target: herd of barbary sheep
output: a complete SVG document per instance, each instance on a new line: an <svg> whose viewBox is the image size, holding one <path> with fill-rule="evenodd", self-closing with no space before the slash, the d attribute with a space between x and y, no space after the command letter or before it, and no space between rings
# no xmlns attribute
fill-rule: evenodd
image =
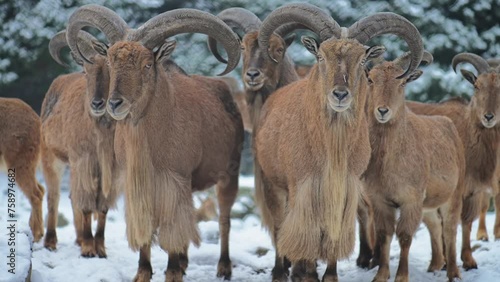
<svg viewBox="0 0 500 282"><path fill-rule="evenodd" d="M479 239L488 240L484 219L490 198L498 193L500 170L497 160L500 137L500 60L486 60L472 53L456 54L451 63L454 70L461 63L470 63L478 74L462 69L460 74L475 87L470 103L456 98L433 104L405 101L405 85L421 77L420 64L432 64L432 54L425 52L419 30L405 18L393 13L377 13L361 19L349 27L342 27L328 14L316 6L305 4L287 4L273 11L262 21L251 12L242 8L229 8L216 15L193 9L177 9L157 15L136 29L130 28L122 18L108 8L93 4L80 7L70 17L66 30L57 33L49 43L50 53L56 62L65 65L59 52L68 45L73 58L84 70L56 77L45 96L40 118L29 106L17 99L0 98L0 158L6 167L15 168L18 185L29 199L32 207L29 224L36 242L44 236L42 213L44 189L35 179L36 167L40 161L47 187L48 215L44 246L53 251L57 244L56 230L61 177L66 165L70 170L70 188L77 242L84 257L106 257L105 234L106 212L115 206L118 195L124 194L127 241L131 249L141 251L135 281L151 281L151 244L156 243L169 255L165 281L181 281L188 265L187 246L201 242L191 193L216 185L221 245L217 276L230 280L232 271L229 249L230 211L237 195L240 157L245 130L251 132L255 159L255 196L264 226L268 229L277 252L271 281L318 281L317 259L328 263L321 281L338 281L336 261L348 257L354 249L357 217L359 225L360 251L356 264L361 267L379 267L373 281L388 281L390 241L395 232L401 249L396 281L408 281L408 256L413 236L422 220L430 232L432 256L428 271L438 271L445 267L450 281L461 276L456 259L457 224L462 223L461 259L465 270L478 267L472 255L470 237L472 221L480 216ZM179 33L202 33L209 36L208 45L215 58L228 65L222 75L234 70L242 56L244 93L239 92L237 82L227 78L215 78L187 74L170 59L177 42L167 39ZM316 57L316 63L307 74L295 66L285 51L293 40L292 31L306 28L318 37L301 37L304 47ZM384 46L365 46L370 39L383 34L395 34L407 43L409 52L392 61L383 61ZM106 36L108 44L102 43L84 30L84 26L97 28ZM218 42L226 50L227 60L216 51ZM497 215L494 233L500 239L500 219ZM92 215L98 219L97 230L92 232ZM495 196L495 204L500 208L500 196Z"/></svg>

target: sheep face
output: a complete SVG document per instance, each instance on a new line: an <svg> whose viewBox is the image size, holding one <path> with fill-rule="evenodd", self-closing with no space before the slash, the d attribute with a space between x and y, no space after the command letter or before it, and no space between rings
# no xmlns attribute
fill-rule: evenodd
<svg viewBox="0 0 500 282"><path fill-rule="evenodd" d="M157 75L162 66L163 59L167 59L175 47L175 41L169 41L160 46L155 53L137 42L118 42L109 48L108 55L110 74L110 95L107 102L107 110L114 119L119 120L125 119L129 114L134 118L138 118L142 115L146 108L149 100L149 96L153 93L157 84Z"/></svg>
<svg viewBox="0 0 500 282"><path fill-rule="evenodd" d="M367 49L355 40L344 40L330 39L325 41L320 45L312 38L303 36L302 41L306 48L317 57L318 65L319 87L326 98L329 108L336 112L343 112L350 108L352 103L355 99L354 95L358 95L363 92L361 87L366 84L366 77L364 64L369 60L377 57L383 54L386 48L379 46L371 47Z"/></svg>
<svg viewBox="0 0 500 282"><path fill-rule="evenodd" d="M106 101L108 97L109 89L109 71L106 57L99 55L97 55L91 58L94 64L84 63L83 67L84 67L87 84L86 100L89 105L91 115L95 117L103 116L106 112Z"/></svg>
<svg viewBox="0 0 500 282"><path fill-rule="evenodd" d="M472 112L478 119L484 128L492 128L496 126L500 119L500 97L498 97L500 90L500 74L495 72L489 72L481 74L477 77L473 74L465 70L462 70L462 74L469 82L473 84L475 89L474 94L471 100Z"/></svg>
<svg viewBox="0 0 500 282"><path fill-rule="evenodd" d="M246 89L253 91L257 91L266 86L273 89L277 87L280 75L279 69L284 58L286 49L293 41L294 37L289 37L285 40L278 36L272 35L269 42L269 55L262 52L258 44L258 31L254 31L246 34L243 38L241 46L243 54L243 62L242 75L244 83Z"/></svg>
<svg viewBox="0 0 500 282"><path fill-rule="evenodd" d="M391 62L385 62L382 64L378 65L371 70L368 75L368 92L370 103L369 112L373 112L376 120L380 123L386 123L397 118L401 112L405 110L405 95L404 91L406 84L417 79L421 76L422 72L421 70L416 70L409 75L400 79L396 78L404 72L402 68L397 66Z"/></svg>

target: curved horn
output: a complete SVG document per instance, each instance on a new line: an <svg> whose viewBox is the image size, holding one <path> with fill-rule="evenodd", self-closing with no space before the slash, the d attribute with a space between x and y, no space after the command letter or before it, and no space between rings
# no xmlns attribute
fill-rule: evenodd
<svg viewBox="0 0 500 282"><path fill-rule="evenodd" d="M321 42L332 37L339 38L341 29L339 25L332 17L316 6L305 3L295 3L282 6L269 14L263 22L260 30L258 40L259 46L264 52L268 52L269 40L275 30L284 25L293 23L300 24L319 35Z"/></svg>
<svg viewBox="0 0 500 282"><path fill-rule="evenodd" d="M300 23L288 23L290 24L285 24L277 28L274 32L283 38L287 36L289 34L298 29L303 29L310 30L308 27Z"/></svg>
<svg viewBox="0 0 500 282"><path fill-rule="evenodd" d="M421 65L423 63L424 65L428 65L432 63L433 61L433 56L430 52L426 51L424 51L423 54L421 61Z"/></svg>
<svg viewBox="0 0 500 282"><path fill-rule="evenodd" d="M245 34L250 32L259 30L262 23L260 19L256 15L250 11L243 8L236 7L232 8L229 8L222 11L217 16L229 26L234 29L238 29L242 30ZM227 60L222 57L219 53L217 49L217 41L211 37L208 37L208 48L217 59L218 60L223 63L227 63Z"/></svg>
<svg viewBox="0 0 500 282"><path fill-rule="evenodd" d="M71 16L68 23L66 36L68 44L71 49L77 57L81 57L81 59L91 63L81 52L77 43L78 31L87 26L96 28L104 33L110 44L112 44L123 39L127 33L128 27L125 21L117 14L113 11L103 6L92 4L88 4L77 9Z"/></svg>
<svg viewBox="0 0 500 282"><path fill-rule="evenodd" d="M59 32L50 40L49 45L49 52L53 59L62 66L69 67L62 59L60 55L60 50L68 45L66 38L66 31L64 30ZM90 57L96 55L97 53L92 46L92 42L97 39L89 33L82 30L78 32L79 48L82 53L86 57Z"/></svg>
<svg viewBox="0 0 500 282"><path fill-rule="evenodd" d="M149 20L128 36L128 40L135 41L139 41L147 48L151 50L161 44L167 38L182 33L202 33L212 37L223 45L228 55L228 63L225 70L220 75L226 74L232 70L238 65L240 56L240 44L239 39L229 26L224 23L221 19L209 13L193 9L175 9L177 10L168 11L158 15Z"/></svg>
<svg viewBox="0 0 500 282"><path fill-rule="evenodd" d="M456 69L457 65L463 62L469 63L474 66L474 67L477 71L479 75L485 72L489 69L489 66L487 62L481 57L475 54L471 53L462 53L455 55L452 60L452 68L456 73Z"/></svg>
<svg viewBox="0 0 500 282"><path fill-rule="evenodd" d="M398 77L398 79L406 76L418 67L420 63L424 49L421 36L417 28L412 23L402 16L388 12L382 12L366 17L353 24L348 30L348 37L358 40L361 44L365 44L369 40L379 35L388 34L394 34L405 40L411 53L411 61L409 66L403 74Z"/></svg>
<svg viewBox="0 0 500 282"><path fill-rule="evenodd" d="M494 68L498 68L500 65L500 58L491 58L486 60L490 67Z"/></svg>
<svg viewBox="0 0 500 282"><path fill-rule="evenodd" d="M394 60L394 64L400 67L404 70L406 70L409 66L411 58L411 52L406 52L401 56ZM419 65L428 65L432 63L433 61L433 57L431 53L427 51L424 51L422 57L421 64Z"/></svg>

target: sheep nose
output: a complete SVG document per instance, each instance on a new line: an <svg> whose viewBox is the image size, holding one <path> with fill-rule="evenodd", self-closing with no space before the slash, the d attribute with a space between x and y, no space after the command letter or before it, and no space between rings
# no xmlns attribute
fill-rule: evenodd
<svg viewBox="0 0 500 282"><path fill-rule="evenodd" d="M384 107L380 107L376 109L378 110L378 111L382 117L389 112L389 109Z"/></svg>
<svg viewBox="0 0 500 282"><path fill-rule="evenodd" d="M91 105L92 109L98 109L102 108L102 107L104 103L104 99L95 99L95 98L91 101Z"/></svg>
<svg viewBox="0 0 500 282"><path fill-rule="evenodd" d="M484 115L485 119L489 122L490 121L494 118L494 115L490 113Z"/></svg>
<svg viewBox="0 0 500 282"><path fill-rule="evenodd" d="M117 108L123 103L123 99L119 98L111 98L108 102L110 106L111 109L114 110Z"/></svg>
<svg viewBox="0 0 500 282"><path fill-rule="evenodd" d="M252 80L253 80L259 76L260 75L260 71L253 69L252 70L248 70L246 73L247 76Z"/></svg>
<svg viewBox="0 0 500 282"><path fill-rule="evenodd" d="M343 100L349 93L348 91L344 90L334 90L333 93L333 95L337 98L339 102Z"/></svg>

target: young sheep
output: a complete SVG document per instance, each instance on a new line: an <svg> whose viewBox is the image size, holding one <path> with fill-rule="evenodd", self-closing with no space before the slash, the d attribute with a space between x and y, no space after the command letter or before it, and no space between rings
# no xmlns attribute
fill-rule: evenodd
<svg viewBox="0 0 500 282"><path fill-rule="evenodd" d="M456 262L456 230L461 210L461 202L464 189L463 182L465 163L460 137L451 120L445 117L435 116L418 116L406 108L404 89L406 84L420 77L423 71L417 70L402 79L397 78L407 67L407 55L393 62L385 62L374 67L369 73L368 80L369 88L367 113L370 121L370 142L372 149L371 160L364 175L366 190L373 204L376 233L376 244L374 258L380 266L373 281L386 281L389 277L389 258L390 242L394 232L397 235L401 250L399 265L395 281L408 281L408 255L413 236L417 229L424 213L428 213L428 223L440 215L443 219L443 234L446 251L448 279L461 278ZM442 260L435 262L439 271L445 262ZM400 209L400 217L396 224L396 209Z"/></svg>
<svg viewBox="0 0 500 282"><path fill-rule="evenodd" d="M35 113L31 107L21 100L12 98L0 98L0 169L5 171L9 180L9 193L20 188L29 200L31 205L31 212L29 224L35 242L39 241L43 235L43 220L42 205L44 193L44 188L37 181L35 176L36 170L40 157L41 124L39 116ZM13 208L12 204L9 201L9 208Z"/></svg>
<svg viewBox="0 0 500 282"><path fill-rule="evenodd" d="M407 102L407 106L414 112L418 114L446 116L452 120L460 135L463 145L466 162L466 169L464 181L465 189L461 216L462 226L462 245L461 258L463 262L463 267L467 270L478 267L472 255L470 237L472 222L480 213L484 192L491 188L496 180L494 176L498 166L497 160L498 146L500 139L500 100L498 96L500 89L500 75L498 70L491 68L485 60L479 56L469 53L463 53L455 56L451 62L454 70L459 63L466 62L472 64L478 72L478 76L467 70L461 70L462 75L474 86L475 90L470 103L466 103L459 99L455 99L437 104L426 104L414 102Z"/></svg>

